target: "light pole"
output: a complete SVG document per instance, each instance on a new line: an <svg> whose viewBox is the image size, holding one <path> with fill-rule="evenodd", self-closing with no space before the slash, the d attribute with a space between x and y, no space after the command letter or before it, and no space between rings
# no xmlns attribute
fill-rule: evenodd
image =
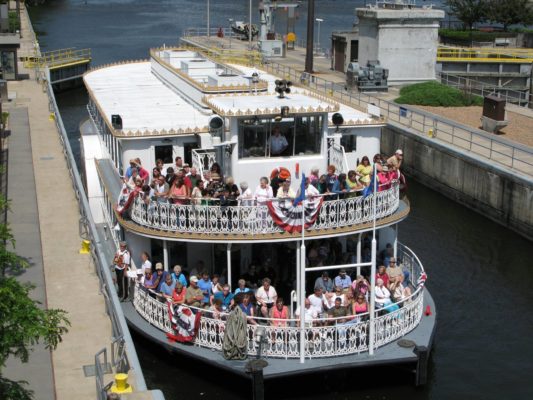
<svg viewBox="0 0 533 400"><path fill-rule="evenodd" d="M317 40L317 51L316 51L318 54L320 47L320 28L321 24L324 20L320 18L316 18L315 21L318 22Z"/></svg>
<svg viewBox="0 0 533 400"><path fill-rule="evenodd" d="M229 29L228 33L229 39L229 47L231 50L231 43L232 31L232 27L233 19L231 18L228 19L229 25Z"/></svg>
<svg viewBox="0 0 533 400"><path fill-rule="evenodd" d="M252 0L250 0L249 3L249 30L248 34L249 38L249 50L252 50Z"/></svg>
<svg viewBox="0 0 533 400"><path fill-rule="evenodd" d="M209 39L210 35L210 0L207 0L207 36Z"/></svg>

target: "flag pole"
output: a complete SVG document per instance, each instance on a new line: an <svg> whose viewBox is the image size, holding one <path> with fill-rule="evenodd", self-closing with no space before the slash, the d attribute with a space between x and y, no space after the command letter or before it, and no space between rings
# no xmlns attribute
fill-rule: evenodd
<svg viewBox="0 0 533 400"><path fill-rule="evenodd" d="M373 184L373 197L372 201L373 217L373 235L371 247L371 268L370 307L369 314L370 312L369 329L369 355L374 355L375 337L375 295L376 273L376 255L377 251L376 232L376 213L377 209L376 205L377 191L376 163L374 163L373 174L373 180L371 184Z"/></svg>

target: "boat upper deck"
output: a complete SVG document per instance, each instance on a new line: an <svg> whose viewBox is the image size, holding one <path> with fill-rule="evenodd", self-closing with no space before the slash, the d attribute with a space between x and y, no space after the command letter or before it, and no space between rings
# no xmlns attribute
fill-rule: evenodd
<svg viewBox="0 0 533 400"><path fill-rule="evenodd" d="M150 61L121 64L103 67L89 72L83 77L92 101L105 121L113 135L125 137L134 136L169 135L183 133L193 133L208 132L209 112L196 108L152 74ZM117 129L112 126L112 118L115 114L120 116L122 120L122 129Z"/></svg>

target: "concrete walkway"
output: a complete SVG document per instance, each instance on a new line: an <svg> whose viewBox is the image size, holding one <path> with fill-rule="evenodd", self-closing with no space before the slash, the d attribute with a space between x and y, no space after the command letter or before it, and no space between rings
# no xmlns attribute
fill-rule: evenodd
<svg viewBox="0 0 533 400"><path fill-rule="evenodd" d="M17 251L22 255L31 259L33 266L22 275L21 279L34 282L38 287L33 295L50 308L60 308L66 310L72 325L57 350L51 354L38 348L32 354L28 364L10 363L6 376L27 379L36 391L36 399L96 399L95 377L84 377L83 366L94 364L94 354L104 347L109 346L111 339L110 321L105 312L104 298L99 294L99 283L89 256L79 254L81 240L78 233L79 212L59 137L54 121L49 119L49 100L40 83L30 80L10 82L8 87L11 97L17 97L3 108L11 114L12 139L10 137L9 196L13 202L13 212L10 217L17 241ZM22 17L23 40L31 42L32 38L27 15L24 10ZM33 49L33 45L27 44L21 48L21 57L25 49Z"/></svg>

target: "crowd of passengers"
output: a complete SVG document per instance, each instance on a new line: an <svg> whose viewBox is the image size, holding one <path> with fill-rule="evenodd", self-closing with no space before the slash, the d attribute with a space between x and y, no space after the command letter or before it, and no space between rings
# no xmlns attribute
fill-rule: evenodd
<svg viewBox="0 0 533 400"><path fill-rule="evenodd" d="M131 159L123 177L123 186L116 210L122 214L128 210L135 198L139 196L148 204L153 201L164 203L204 205L216 204L223 206L263 204L270 199L295 199L301 190L295 191L291 188L291 175L289 170L283 167L274 169L269 177L260 177L259 185L252 191L247 182L241 182L238 187L231 176L223 177L219 163L214 163L202 177L196 169L183 162L182 157L176 157L174 166L165 168L162 160L158 159L151 173L144 169L139 158ZM324 195L330 198L341 198L360 195L363 189L371 183L375 164L377 175L378 191L389 189L392 182L400 179L400 169L403 158L402 150L397 150L394 155L385 160L379 153L373 157L373 164L365 155L355 169L337 175L335 165L328 166L326 174L320 174L319 168L312 168L306 180L305 188L305 197Z"/></svg>
<svg viewBox="0 0 533 400"><path fill-rule="evenodd" d="M148 252L141 255L142 265L137 271L136 281L153 296L177 306L190 306L195 312L199 309L213 318L223 320L233 308L238 307L245 313L249 324L269 324L275 326L287 326L290 313L283 297L279 296L272 282L276 280L275 270L266 263L261 270L251 269L238 280L237 288L232 292L223 275L209 274L201 261L186 276L181 266L176 264L171 272L164 271L162 263L156 263L153 268ZM367 318L369 309L370 289L369 277L360 275L352 277L344 268L332 279L326 271L314 281L314 291L305 300L304 319L307 327L335 324L351 324ZM380 256L380 265L375 276L376 284L374 295L376 308L384 313L395 311L408 302L413 290L408 271L397 264L392 245L388 244ZM300 307L293 312L296 319L300 317ZM310 251L308 255L310 265L316 265L311 258L313 255ZM125 251L125 242L119 251Z"/></svg>

